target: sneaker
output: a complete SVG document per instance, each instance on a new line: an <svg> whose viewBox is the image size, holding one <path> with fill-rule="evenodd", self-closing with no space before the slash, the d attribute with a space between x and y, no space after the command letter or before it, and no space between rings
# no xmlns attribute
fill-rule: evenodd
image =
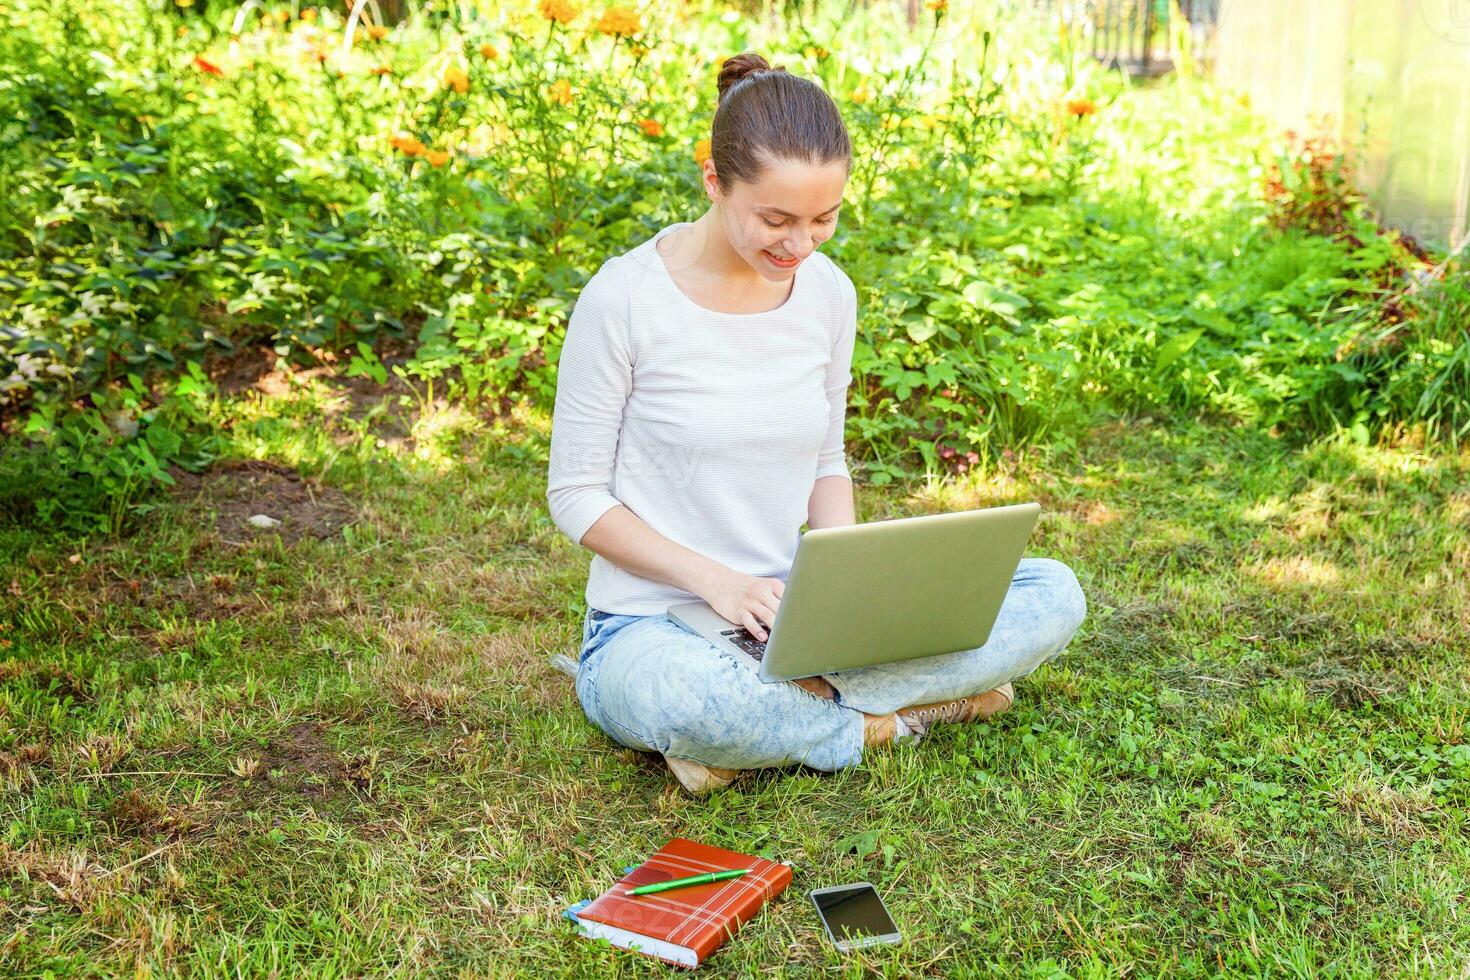
<svg viewBox="0 0 1470 980"><path fill-rule="evenodd" d="M664 756L669 767L685 790L694 795L703 795L713 790L731 784L739 773L739 770L725 769L710 767L692 760L679 759Z"/></svg>
<svg viewBox="0 0 1470 980"><path fill-rule="evenodd" d="M1009 709L1014 701L1014 690L1012 684L1008 682L999 687L979 694L952 700L912 706L900 709L898 713L913 731L922 733L935 723L961 723L984 719Z"/></svg>

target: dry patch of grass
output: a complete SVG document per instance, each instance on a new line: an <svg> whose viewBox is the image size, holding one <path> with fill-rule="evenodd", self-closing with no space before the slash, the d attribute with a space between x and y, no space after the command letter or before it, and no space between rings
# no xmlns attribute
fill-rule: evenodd
<svg viewBox="0 0 1470 980"><path fill-rule="evenodd" d="M1331 796L1338 809L1350 818L1359 839L1376 838L1385 833L1398 840L1413 841L1422 839L1433 832L1431 825L1443 816L1443 810L1434 800L1429 787L1425 785L1402 789L1390 785L1372 774L1359 771L1348 775L1341 784L1333 788Z"/></svg>
<svg viewBox="0 0 1470 980"><path fill-rule="evenodd" d="M1343 575L1337 564L1328 559L1306 555L1294 555L1287 557L1266 559L1250 563L1243 568L1246 574L1267 585L1282 587L1303 587L1311 589L1338 586L1343 580Z"/></svg>

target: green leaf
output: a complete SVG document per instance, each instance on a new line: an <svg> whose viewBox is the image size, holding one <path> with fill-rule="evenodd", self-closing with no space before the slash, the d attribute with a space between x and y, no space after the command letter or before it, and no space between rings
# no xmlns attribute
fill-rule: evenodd
<svg viewBox="0 0 1470 980"><path fill-rule="evenodd" d="M879 833L875 828L839 839L835 844L835 848L838 854L854 853L859 860L876 851Z"/></svg>
<svg viewBox="0 0 1470 980"><path fill-rule="evenodd" d="M1213 329L1220 333L1227 334L1232 334L1235 328L1233 323L1223 314L1217 310L1188 307L1182 312L1185 318L1202 327Z"/></svg>
<svg viewBox="0 0 1470 980"><path fill-rule="evenodd" d="M905 325L908 336L915 343L922 343L938 333L940 328L933 318L925 316L926 317L914 317L906 318Z"/></svg>
<svg viewBox="0 0 1470 980"><path fill-rule="evenodd" d="M1019 324L1018 312L1031 306L1030 302L1022 296L999 288L983 280L976 280L967 285L962 292L964 299L976 308L992 313L1008 323L1015 325Z"/></svg>
<svg viewBox="0 0 1470 980"><path fill-rule="evenodd" d="M1172 363L1193 347L1204 334L1204 328L1199 328L1174 336L1159 347L1156 356L1156 368L1162 370Z"/></svg>

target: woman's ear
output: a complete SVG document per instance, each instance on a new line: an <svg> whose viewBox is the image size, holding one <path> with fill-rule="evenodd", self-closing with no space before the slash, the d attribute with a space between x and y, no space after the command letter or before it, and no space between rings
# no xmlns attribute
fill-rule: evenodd
<svg viewBox="0 0 1470 980"><path fill-rule="evenodd" d="M720 196L719 183L713 159L706 159L702 165L702 177L707 196L712 203L717 201Z"/></svg>

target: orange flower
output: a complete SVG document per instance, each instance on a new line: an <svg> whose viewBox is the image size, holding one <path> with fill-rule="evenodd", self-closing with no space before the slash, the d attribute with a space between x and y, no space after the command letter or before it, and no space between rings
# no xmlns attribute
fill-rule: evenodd
<svg viewBox="0 0 1470 980"><path fill-rule="evenodd" d="M390 28L386 26L371 24L365 28L368 38L375 41L384 39L390 32Z"/></svg>
<svg viewBox="0 0 1470 980"><path fill-rule="evenodd" d="M317 12L315 8L308 8L301 10L299 16L302 21L314 21L317 16Z"/></svg>
<svg viewBox="0 0 1470 980"><path fill-rule="evenodd" d="M636 12L623 7L610 7L604 13L596 25L596 30L601 33L615 35L632 35L642 30L641 20Z"/></svg>
<svg viewBox="0 0 1470 980"><path fill-rule="evenodd" d="M657 121L650 118L639 120L638 125L647 136L654 137L662 136L664 133L664 127Z"/></svg>
<svg viewBox="0 0 1470 980"><path fill-rule="evenodd" d="M538 11L547 19L559 23L566 24L571 22L577 15L578 11L570 0L539 0L537 7Z"/></svg>
<svg viewBox="0 0 1470 980"><path fill-rule="evenodd" d="M210 75L223 77L224 71L217 65L206 59L202 56L196 55L193 59L192 63L195 68L201 72Z"/></svg>
<svg viewBox="0 0 1470 980"><path fill-rule="evenodd" d="M1098 108L1096 104L1092 99L1084 98L1070 99L1066 104L1066 111L1070 114L1079 117L1089 116L1095 114Z"/></svg>
<svg viewBox="0 0 1470 980"><path fill-rule="evenodd" d="M486 43L479 46L479 54L484 58L488 60L496 60L499 56L499 52L492 44Z"/></svg>
<svg viewBox="0 0 1470 980"><path fill-rule="evenodd" d="M369 70L370 74L377 76L384 76L392 74L392 69L390 65L386 64L382 64L375 66Z"/></svg>
<svg viewBox="0 0 1470 980"><path fill-rule="evenodd" d="M559 79L547 89L549 95L552 100L564 105L569 105L574 100L570 82L565 79Z"/></svg>
<svg viewBox="0 0 1470 980"><path fill-rule="evenodd" d="M447 151L433 150L428 150L424 155L429 164L436 168L440 168L446 165L451 158L451 154Z"/></svg>
<svg viewBox="0 0 1470 980"><path fill-rule="evenodd" d="M421 155L427 153L427 147L417 138L406 132L401 132L388 141L392 147L410 157Z"/></svg>
<svg viewBox="0 0 1470 980"><path fill-rule="evenodd" d="M807 56L819 61L827 59L830 55L830 52L822 46L807 46L804 52Z"/></svg>
<svg viewBox="0 0 1470 980"><path fill-rule="evenodd" d="M696 163L701 166L706 160L710 159L712 153L711 146L711 140L707 138L697 141L694 151L694 158Z"/></svg>
<svg viewBox="0 0 1470 980"><path fill-rule="evenodd" d="M926 8L938 12L946 10L948 5L948 0L926 0L925 5Z"/></svg>
<svg viewBox="0 0 1470 980"><path fill-rule="evenodd" d="M439 80L444 87L452 87L454 91L460 94L466 93L469 87L469 78L466 72L457 65L449 63L440 71Z"/></svg>

